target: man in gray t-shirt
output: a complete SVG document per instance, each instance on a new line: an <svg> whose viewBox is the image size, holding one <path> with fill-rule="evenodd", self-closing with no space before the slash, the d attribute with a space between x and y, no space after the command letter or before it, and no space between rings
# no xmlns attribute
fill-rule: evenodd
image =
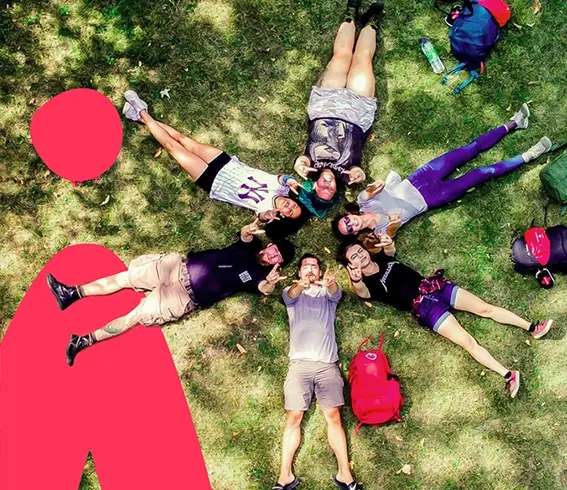
<svg viewBox="0 0 567 490"><path fill-rule="evenodd" d="M321 280L321 269L318 259L310 254L305 254L299 261L299 280L294 281L294 285L284 289L282 296L288 312L290 328L290 363L287 377L284 386L285 406L287 417L283 440L282 461L279 479L274 488L282 489L295 488L300 481L293 475L292 468L293 459L301 439L300 426L304 412L308 410L314 393L324 414L328 427L328 440L338 462L338 473L334 478L339 488L358 489L350 471L345 433L341 424L340 408L344 403L343 391L344 383L341 373L337 364L338 358L334 326L337 306L342 296L342 292L338 286L334 277L327 271Z"/></svg>

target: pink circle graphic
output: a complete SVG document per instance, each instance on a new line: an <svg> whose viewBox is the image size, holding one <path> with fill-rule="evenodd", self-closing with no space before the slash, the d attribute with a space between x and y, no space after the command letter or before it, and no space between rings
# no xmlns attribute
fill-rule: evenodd
<svg viewBox="0 0 567 490"><path fill-rule="evenodd" d="M32 118L30 130L32 142L38 154L48 168L61 177L75 183L98 178L114 164L121 150L123 136L122 123L117 110L108 98L95 90L82 88L69 90L54 97L39 108Z"/></svg>

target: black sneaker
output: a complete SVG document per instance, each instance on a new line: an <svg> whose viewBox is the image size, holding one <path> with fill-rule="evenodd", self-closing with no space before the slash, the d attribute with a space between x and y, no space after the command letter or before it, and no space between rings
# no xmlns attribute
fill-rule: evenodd
<svg viewBox="0 0 567 490"><path fill-rule="evenodd" d="M361 25L364 27L369 25L377 29L384 10L384 2L376 2L371 4L367 11L362 15L361 20Z"/></svg>
<svg viewBox="0 0 567 490"><path fill-rule="evenodd" d="M47 282L50 289L54 295L56 299L58 305L61 310L64 310L76 301L82 297L77 286L68 286L56 280L51 274L47 274Z"/></svg>
<svg viewBox="0 0 567 490"><path fill-rule="evenodd" d="M67 364L70 366L73 366L75 357L79 352L87 347L91 344L86 336L82 337L74 334L71 334L69 345L67 346L66 351Z"/></svg>
<svg viewBox="0 0 567 490"><path fill-rule="evenodd" d="M359 18L359 9L361 4L361 0L348 0L347 7L344 18L344 22L357 22Z"/></svg>

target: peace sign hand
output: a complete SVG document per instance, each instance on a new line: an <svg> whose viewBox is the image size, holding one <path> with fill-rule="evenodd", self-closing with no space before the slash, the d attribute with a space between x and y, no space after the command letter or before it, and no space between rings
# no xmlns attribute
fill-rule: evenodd
<svg viewBox="0 0 567 490"><path fill-rule="evenodd" d="M358 282L362 280L362 272L360 268L352 265L351 264L347 264L347 268L349 275L350 278L352 282Z"/></svg>
<svg viewBox="0 0 567 490"><path fill-rule="evenodd" d="M259 218L256 218L254 222L250 224L244 226L243 231L245 234L250 235L258 235L265 234L264 230L260 228L260 222Z"/></svg>
<svg viewBox="0 0 567 490"><path fill-rule="evenodd" d="M278 272L279 264L275 264L270 273L266 276L266 280L269 284L274 285L278 283L280 281L287 279L287 276L280 276Z"/></svg>
<svg viewBox="0 0 567 490"><path fill-rule="evenodd" d="M298 194L298 188L300 187L304 189L304 187L295 180L296 179L290 178L288 180L287 178L286 184L292 192L294 192L297 196Z"/></svg>
<svg viewBox="0 0 567 490"><path fill-rule="evenodd" d="M393 240L388 234L384 233L379 233L377 236L380 241L380 245L384 247L387 247L393 244Z"/></svg>
<svg viewBox="0 0 567 490"><path fill-rule="evenodd" d="M302 155L296 159L294 167L295 171L303 178L306 179L309 177L309 173L316 172L318 171L310 166L310 160L306 156Z"/></svg>
<svg viewBox="0 0 567 490"><path fill-rule="evenodd" d="M385 186L385 182L383 180L379 179L367 186L366 191L371 197L375 196L383 190Z"/></svg>
<svg viewBox="0 0 567 490"><path fill-rule="evenodd" d="M297 280L293 280L293 281L295 285L294 287L299 287L302 289L308 289L310 286L310 284L308 280L306 279L301 279Z"/></svg>
<svg viewBox="0 0 567 490"><path fill-rule="evenodd" d="M322 280L318 281L315 281L315 284L326 287L328 289L332 289L335 285L336 287L336 279L333 273L332 273L328 270L327 270L324 275Z"/></svg>
<svg viewBox="0 0 567 490"><path fill-rule="evenodd" d="M364 171L359 167L355 166L357 167L353 167L349 170L345 170L343 173L349 176L349 180L348 184L351 185L357 183L361 183L366 179L366 175Z"/></svg>

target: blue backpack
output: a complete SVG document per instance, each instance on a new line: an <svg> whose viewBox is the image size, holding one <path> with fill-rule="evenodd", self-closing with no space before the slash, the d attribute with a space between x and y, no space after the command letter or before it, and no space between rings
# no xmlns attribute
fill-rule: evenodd
<svg viewBox="0 0 567 490"><path fill-rule="evenodd" d="M459 15L455 20L449 33L451 52L460 63L452 70L447 73L442 80L442 84L446 83L450 75L457 73L466 69L470 72L470 77L453 91L453 95L457 95L476 79L480 78L480 74L484 71L484 63L500 36L501 29L498 23L488 9L478 4L476 0L464 2L464 5Z"/></svg>

